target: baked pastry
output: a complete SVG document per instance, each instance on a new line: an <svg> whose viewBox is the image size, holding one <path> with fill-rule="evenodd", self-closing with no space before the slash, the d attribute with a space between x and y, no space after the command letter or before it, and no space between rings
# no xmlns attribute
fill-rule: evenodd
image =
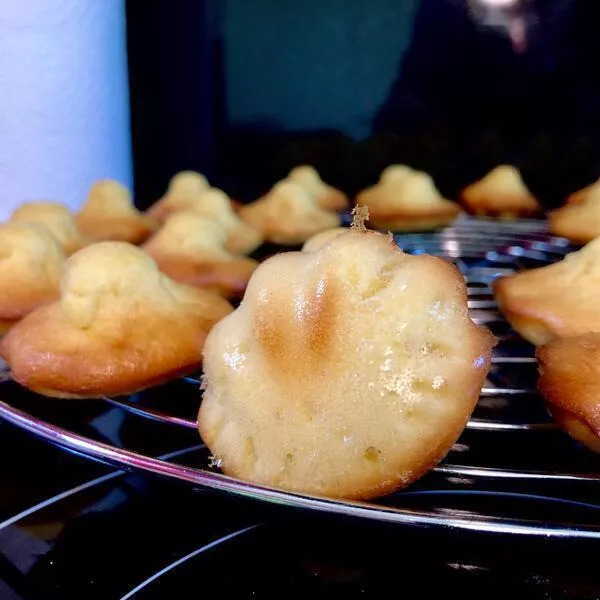
<svg viewBox="0 0 600 600"><path fill-rule="evenodd" d="M549 410L558 424L574 438L596 452L600 452L600 333L595 332L554 341L537 349L537 357L539 362L540 376L538 385L541 393L547 402Z"/></svg>
<svg viewBox="0 0 600 600"><path fill-rule="evenodd" d="M338 211L346 209L349 203L347 197L344 193L337 189L324 183L316 169L311 166L303 165L292 169L288 175L288 179L299 184L314 197L320 207L326 210L334 211Z"/></svg>
<svg viewBox="0 0 600 600"><path fill-rule="evenodd" d="M0 226L0 333L4 333L16 322L40 305L53 301L59 297L60 282L65 258L62 250L56 239L44 226L34 223L7 223Z"/></svg>
<svg viewBox="0 0 600 600"><path fill-rule="evenodd" d="M327 229L312 236L303 244L302 251L307 252L311 252L317 250L338 236L348 231L348 227L333 227L335 228Z"/></svg>
<svg viewBox="0 0 600 600"><path fill-rule="evenodd" d="M163 221L172 213L192 208L196 203L201 195L209 189L209 184L206 178L201 174L194 171L182 171L173 176L169 183L168 188L164 196L151 206L147 211L148 215L159 220Z"/></svg>
<svg viewBox="0 0 600 600"><path fill-rule="evenodd" d="M587 186L583 188L572 193L567 197L566 204L579 204L586 200L590 193L598 191L600 188L600 179Z"/></svg>
<svg viewBox="0 0 600 600"><path fill-rule="evenodd" d="M514 328L523 337L534 344L539 345L547 343L554 339L572 336L600 329L600 312L598 308L597 297L600 292L600 239L592 242L579 251L567 255L565 259L552 265L521 272L517 274L496 279L493 286L494 295L500 309Z"/></svg>
<svg viewBox="0 0 600 600"><path fill-rule="evenodd" d="M472 323L468 315L466 286L456 267L439 258L404 254L386 235L371 231L348 231L315 252L289 252L276 255L261 264L252 276L242 304L211 331L204 348L204 396L198 417L199 432L226 474L289 490L333 497L368 498L391 492L416 480L443 458L462 431L476 403L489 366L493 336Z"/></svg>
<svg viewBox="0 0 600 600"><path fill-rule="evenodd" d="M513 219L521 217L530 217L538 215L542 212L542 207L537 200L530 192L525 185L518 170L512 165L502 165L495 168L481 179L465 188L461 193L461 203L469 213L482 216L498 217L502 219Z"/></svg>
<svg viewBox="0 0 600 600"><path fill-rule="evenodd" d="M13 212L11 221L16 222L25 222L38 223L45 226L59 242L65 254L69 255L89 244L92 241L78 229L71 211L65 206L61 204L52 202L31 202L22 205Z"/></svg>
<svg viewBox="0 0 600 600"><path fill-rule="evenodd" d="M213 290L226 296L241 296L251 275L258 265L257 261L244 256L236 256L227 251L224 246L227 236L223 228L215 221L192 212L180 212L169 217L159 232L154 235L143 247L154 259L163 273L177 281Z"/></svg>
<svg viewBox="0 0 600 600"><path fill-rule="evenodd" d="M138 244L147 239L158 227L158 221L138 211L133 204L131 196L128 189L116 180L99 180L91 187L86 204L82 208L76 216L76 224L82 232L94 240L104 240L123 241Z"/></svg>
<svg viewBox="0 0 600 600"><path fill-rule="evenodd" d="M380 175L379 183L383 184L394 183L400 183L406 180L411 175L415 173L415 170L406 165L400 164L392 164L385 168Z"/></svg>
<svg viewBox="0 0 600 600"><path fill-rule="evenodd" d="M600 235L600 186L591 187L584 199L566 205L549 213L548 218L548 226L551 233L568 239L577 244L585 244Z"/></svg>
<svg viewBox="0 0 600 600"><path fill-rule="evenodd" d="M444 199L436 188L431 177L423 172L413 171L406 167L396 165L385 169L378 184L360 192L356 200L357 204L366 206L369 210L370 222L374 227L396 231L415 231L432 229L449 224L460 212L460 207L454 202Z"/></svg>
<svg viewBox="0 0 600 600"><path fill-rule="evenodd" d="M200 196L200 200L189 209L197 214L213 220L219 224L226 232L225 248L229 251L236 254L250 254L263 243L263 237L260 231L248 225L234 211L229 197L222 191L216 188L210 188Z"/></svg>
<svg viewBox="0 0 600 600"><path fill-rule="evenodd" d="M241 218L254 228L262 232L266 240L280 245L300 245L315 233L340 225L340 219L337 215L321 208L303 186L290 180L283 180L275 185L267 194L260 199L242 208L239 213Z"/></svg>
<svg viewBox="0 0 600 600"><path fill-rule="evenodd" d="M173 377L193 371L201 364L201 352L207 333L214 323L231 311L231 306L226 300L208 291L176 283L160 273L154 261L140 249L124 242L99 242L80 251L68 260L62 282L60 300L36 309L14 326L0 342L0 356L10 365L13 379L39 394L60 397L92 397L127 394L164 382Z"/></svg>

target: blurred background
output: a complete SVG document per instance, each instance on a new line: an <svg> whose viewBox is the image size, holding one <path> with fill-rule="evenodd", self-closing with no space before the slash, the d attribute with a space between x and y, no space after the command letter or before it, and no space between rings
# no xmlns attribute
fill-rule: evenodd
<svg viewBox="0 0 600 600"><path fill-rule="evenodd" d="M180 168L198 168L236 197L246 201L256 197L297 163L313 163L329 182L351 194L376 180L383 167L392 162L403 162L430 172L448 197L502 161L521 167L525 180L546 204L558 204L568 192L600 176L599 152L600 112L600 38L596 33L600 8L594 0L377 0L367 3L356 0L308 0L298 3L269 0L210 0L174 3L168 10L163 2L127 2L135 175L139 202L153 201L163 190L168 176Z"/></svg>
<svg viewBox="0 0 600 600"><path fill-rule="evenodd" d="M25 0L0 6L0 180L3 184L3 207L33 198L53 198L76 206L84 200L86 190L95 178L113 177L135 186L137 205L144 208L160 196L174 172L192 168L207 174L212 182L243 202L256 198L298 163L315 164L325 180L351 194L375 181L385 165L399 161L430 172L443 193L449 197L499 163L508 162L520 167L527 185L548 205L558 204L567 194L600 176L600 38L597 34L600 5L594 0L348 0L306 0L294 3L275 0L104 0L96 3L73 0Z"/></svg>

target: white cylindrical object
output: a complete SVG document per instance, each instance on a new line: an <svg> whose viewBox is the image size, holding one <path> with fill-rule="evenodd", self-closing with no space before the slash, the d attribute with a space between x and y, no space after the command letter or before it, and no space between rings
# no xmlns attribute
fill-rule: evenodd
<svg viewBox="0 0 600 600"><path fill-rule="evenodd" d="M0 3L0 219L6 219L14 207L27 200L49 199L62 202L73 208L80 207L93 180L110 177L132 186L132 173L124 0L11 0Z"/></svg>

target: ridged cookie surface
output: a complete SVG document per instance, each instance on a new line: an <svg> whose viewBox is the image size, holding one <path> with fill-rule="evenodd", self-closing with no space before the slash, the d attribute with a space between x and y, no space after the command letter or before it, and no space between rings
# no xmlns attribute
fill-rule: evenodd
<svg viewBox="0 0 600 600"><path fill-rule="evenodd" d="M0 342L0 354L10 366L13 378L26 387L45 395L63 397L93 397L131 393L196 369L202 362L201 354L204 341L213 324L232 310L226 300L210 292L176 283L161 273L152 259L139 248L123 242L101 242L83 249L68 260L62 282L60 300L36 309L14 326Z"/></svg>
<svg viewBox="0 0 600 600"><path fill-rule="evenodd" d="M255 271L240 307L216 325L207 340L204 352L204 395L199 414L199 432L227 474L259 483L296 491L335 497L368 498L387 493L411 483L440 461L460 435L474 407L489 366L492 335L473 324L468 315L466 285L453 265L432 256L407 256L382 233L353 231L340 235L315 252L288 252L269 259Z"/></svg>

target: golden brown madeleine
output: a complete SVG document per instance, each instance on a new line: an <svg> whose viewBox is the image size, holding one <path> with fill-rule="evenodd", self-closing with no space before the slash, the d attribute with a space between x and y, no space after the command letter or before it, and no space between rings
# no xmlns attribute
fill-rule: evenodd
<svg viewBox="0 0 600 600"><path fill-rule="evenodd" d="M283 180L275 185L267 194L260 199L240 209L239 215L246 222L255 229L261 231L265 239L271 242L284 245L299 245L316 233L340 225L340 219L337 215L321 208L303 186L290 180Z"/></svg>
<svg viewBox="0 0 600 600"><path fill-rule="evenodd" d="M55 237L42 225L35 223L7 223L0 226L0 333L4 333L9 327L40 305L56 300L59 296L60 284L65 258L63 251Z"/></svg>
<svg viewBox="0 0 600 600"><path fill-rule="evenodd" d="M13 212L11 221L16 222L25 222L38 223L45 226L59 242L65 254L70 255L92 242L91 240L80 231L77 226L72 212L64 205L53 202L30 202L22 205Z"/></svg>
<svg viewBox="0 0 600 600"><path fill-rule="evenodd" d="M431 177L425 173L413 170L401 165L394 165L384 170L378 184L360 192L356 200L357 204L366 206L369 210L370 222L374 227L396 231L413 231L433 229L449 224L461 211L457 204L443 198L435 186Z"/></svg>
<svg viewBox="0 0 600 600"><path fill-rule="evenodd" d="M148 238L158 227L158 221L138 211L135 207L128 189L118 181L107 179L98 181L91 187L86 203L76 216L76 223L80 230L92 239L99 241L109 240L116 241L125 241L134 244L139 244Z"/></svg>
<svg viewBox="0 0 600 600"><path fill-rule="evenodd" d="M171 179L167 190L163 197L156 202L148 209L147 214L152 217L161 221L165 220L172 213L184 210L188 210L197 203L200 196L209 189L209 184L206 178L201 174L194 171L183 171L178 173Z"/></svg>
<svg viewBox="0 0 600 600"><path fill-rule="evenodd" d="M262 234L242 220L235 212L228 196L222 191L216 188L209 188L190 209L197 214L215 221L225 230L227 236L225 246L228 251L237 254L248 254L252 252L262 244L263 240Z"/></svg>
<svg viewBox="0 0 600 600"><path fill-rule="evenodd" d="M578 336L554 341L537 349L540 374L538 386L541 393L547 402L550 411L558 424L574 438L596 452L600 452L600 333L594 332Z"/></svg>
<svg viewBox="0 0 600 600"><path fill-rule="evenodd" d="M62 282L60 300L36 309L14 326L0 342L0 355L10 365L13 379L35 392L55 397L93 397L132 393L197 369L202 361L201 354L206 335L214 323L231 311L231 306L226 300L211 292L176 283L161 273L152 259L139 248L123 242L100 242L83 249L68 260Z"/></svg>
<svg viewBox="0 0 600 600"><path fill-rule="evenodd" d="M600 292L600 240L596 240L578 251L567 255L565 259L557 263L495 280L493 287L494 295L500 309L514 328L523 337L532 343L538 345L547 343L557 338L568 337L600 329L600 312L598 308L597 296Z"/></svg>
<svg viewBox="0 0 600 600"><path fill-rule="evenodd" d="M496 217L507 219L536 216L542 213L542 207L525 185L518 170L512 165L502 165L495 168L481 179L465 188L461 194L461 203L466 210L475 215Z"/></svg>
<svg viewBox="0 0 600 600"><path fill-rule="evenodd" d="M209 289L229 297L238 297L243 294L250 276L258 265L257 261L243 256L236 256L225 249L227 234L220 224L215 221L192 212L186 211L171 215L162 227L143 247L154 259L163 273L177 281Z"/></svg>
<svg viewBox="0 0 600 600"><path fill-rule="evenodd" d="M600 236L600 186L593 186L588 192L584 199L566 205L549 213L548 218L548 226L551 233L568 239L576 244L585 244Z"/></svg>
<svg viewBox="0 0 600 600"><path fill-rule="evenodd" d="M288 179L301 185L310 194L316 199L318 205L325 210L334 211L338 211L346 209L349 204L348 198L344 193L337 189L324 183L316 169L311 166L306 165L302 165L291 170L288 176Z"/></svg>
<svg viewBox="0 0 600 600"><path fill-rule="evenodd" d="M199 431L227 474L262 484L300 492L336 497L369 498L388 493L411 483L440 461L460 435L475 405L488 369L493 338L487 330L478 327L469 320L465 282L454 266L433 256L406 256L386 235L370 231L343 233L315 252L287 252L275 256L262 263L252 276L241 306L218 324L209 335L204 350L204 396L199 414Z"/></svg>
<svg viewBox="0 0 600 600"><path fill-rule="evenodd" d="M348 232L348 227L335 227L320 232L312 236L303 244L302 251L307 252L311 252L319 249L341 234Z"/></svg>

